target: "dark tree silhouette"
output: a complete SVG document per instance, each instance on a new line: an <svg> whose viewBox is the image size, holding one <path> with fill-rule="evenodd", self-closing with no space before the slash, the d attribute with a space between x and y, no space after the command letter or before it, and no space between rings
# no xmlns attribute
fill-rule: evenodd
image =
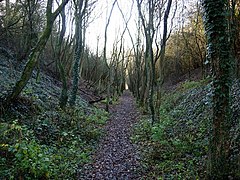
<svg viewBox="0 0 240 180"><path fill-rule="evenodd" d="M19 81L17 81L13 89L11 94L5 99L4 106L8 106L11 102L17 98L24 88L28 82L37 63L40 55L44 48L48 40L51 33L54 22L56 18L68 2L70 0L67 0L63 1L61 5L54 11L56 12L52 12L53 0L48 0L47 4L46 13L46 18L47 20L45 28L35 47L34 47L29 56L28 61L23 71Z"/></svg>
<svg viewBox="0 0 240 180"><path fill-rule="evenodd" d="M231 52L230 39L230 35L228 25L228 0L203 0L203 5L205 13L204 21L207 35L208 43L208 58L211 60L213 73L213 109L212 130L210 142L209 167L209 179L228 179L229 173L230 162L229 161L229 153L230 143L229 136L231 124L230 101L231 75L230 74L232 61L230 53Z"/></svg>

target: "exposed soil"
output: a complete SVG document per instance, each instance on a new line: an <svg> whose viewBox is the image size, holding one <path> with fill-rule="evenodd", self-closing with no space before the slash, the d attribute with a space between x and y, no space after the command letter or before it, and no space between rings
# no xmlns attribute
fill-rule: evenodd
<svg viewBox="0 0 240 180"><path fill-rule="evenodd" d="M84 172L79 172L79 179L89 179L100 180L129 179L139 179L140 177L139 173L137 172L139 167L140 167L139 158L136 145L135 145L130 141L131 131L134 124L138 121L139 117L139 112L137 112L132 95L127 90L119 100L119 104L113 106L110 111L111 117L105 127L106 135L100 141L99 146L93 158L93 163L89 164L84 167Z"/></svg>

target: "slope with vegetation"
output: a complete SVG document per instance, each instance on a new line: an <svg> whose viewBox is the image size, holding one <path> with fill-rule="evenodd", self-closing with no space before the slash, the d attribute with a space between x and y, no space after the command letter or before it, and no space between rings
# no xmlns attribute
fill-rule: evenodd
<svg viewBox="0 0 240 180"><path fill-rule="evenodd" d="M57 80L43 74L37 76L37 72L33 72L33 77L29 83L24 89L20 97L10 106L8 110L1 109L0 124L0 177L4 179L13 179L17 178L24 179L76 179L78 172L84 164L90 161L90 156L94 151L97 142L101 134L103 133L102 128L108 118L108 113L93 106L89 106L87 102L78 95L77 98L76 108L67 107L64 111L59 107L58 102L60 92L59 83ZM2 99L7 92L8 86L13 84L15 80L20 74L21 67L16 69L9 59L4 56L1 56L0 74L1 88L0 94Z"/></svg>
<svg viewBox="0 0 240 180"><path fill-rule="evenodd" d="M155 179L207 179L206 174L208 167L207 160L209 149L209 138L211 126L212 106L211 102L212 94L211 85L208 80L203 80L199 81L188 81L180 83L174 91L166 92L162 98L162 103L160 109L160 120L152 126L151 119L147 116L143 117L140 123L135 126L135 132L131 139L136 143L141 147L142 161L145 170L145 178ZM233 116L231 132L231 147L230 151L231 169L230 175L231 175L236 179L240 178L239 154L240 144L240 135L239 127L240 107L238 102L240 101L239 87L239 82L235 82L232 90L233 112L234 116Z"/></svg>

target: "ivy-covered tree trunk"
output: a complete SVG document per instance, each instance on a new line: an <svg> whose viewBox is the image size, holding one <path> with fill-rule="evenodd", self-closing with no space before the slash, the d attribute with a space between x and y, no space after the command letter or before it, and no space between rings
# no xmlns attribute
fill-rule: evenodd
<svg viewBox="0 0 240 180"><path fill-rule="evenodd" d="M208 43L208 57L211 61L213 70L213 116L212 123L211 136L209 150L209 164L208 179L228 179L230 168L229 154L230 142L229 136L231 123L230 98L231 79L230 74L232 61L230 53L231 52L230 39L230 35L228 27L228 16L229 14L227 4L228 6L228 0L203 0L203 5L205 13L205 27L207 35Z"/></svg>
<svg viewBox="0 0 240 180"><path fill-rule="evenodd" d="M78 1L80 0L76 0L74 1L75 7L75 26L76 24L75 31L76 31L75 34L76 44L74 56L73 75L73 79L72 88L70 96L70 101L69 99L70 106L74 106L75 104L78 87L79 81L79 76L81 67L80 66L81 63L80 63L82 56L84 47L83 42L83 27L83 22L86 11L87 6L88 4L88 0L82 1L84 0Z"/></svg>
<svg viewBox="0 0 240 180"><path fill-rule="evenodd" d="M82 54L82 31L79 24L81 22L76 23L76 45L75 49L74 58L73 72L73 80L71 94L69 104L70 102L70 106L74 106L75 105L77 90L78 90L79 76L79 70L80 62ZM76 21L78 21L78 18L76 18Z"/></svg>
<svg viewBox="0 0 240 180"><path fill-rule="evenodd" d="M4 106L8 106L11 102L17 98L21 92L28 82L37 63L40 55L46 44L48 40L52 30L53 24L56 18L59 14L64 6L66 5L69 0L65 0L56 10L56 11L52 13L52 10L53 0L48 0L47 4L47 8L46 12L47 20L46 26L39 40L34 48L31 52L29 56L27 64L26 64L19 81L17 81L13 89L11 94L7 97L4 103Z"/></svg>
<svg viewBox="0 0 240 180"><path fill-rule="evenodd" d="M62 47L63 41L66 30L66 18L65 9L64 7L61 13L62 26L61 28L60 35L58 40L57 45L56 61L60 76L62 83L62 89L61 94L59 100L59 104L62 109L64 109L65 108L67 103L68 97L67 90L68 92L67 83L67 77L66 72L63 66L62 61L62 55L61 57Z"/></svg>

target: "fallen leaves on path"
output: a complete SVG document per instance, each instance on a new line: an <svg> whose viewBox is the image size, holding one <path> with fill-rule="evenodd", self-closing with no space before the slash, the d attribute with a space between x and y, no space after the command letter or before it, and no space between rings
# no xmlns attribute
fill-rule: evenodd
<svg viewBox="0 0 240 180"><path fill-rule="evenodd" d="M139 179L139 174L138 176L137 170L139 166L139 157L136 146L130 141L131 131L133 126L138 120L139 114L136 109L133 98L130 93L131 92L126 91L120 99L120 102L111 109L111 117L109 121L105 127L106 134L100 142L99 146L93 159L93 163L89 164L84 167L84 172L80 172L79 179L87 179L101 180L128 179Z"/></svg>

